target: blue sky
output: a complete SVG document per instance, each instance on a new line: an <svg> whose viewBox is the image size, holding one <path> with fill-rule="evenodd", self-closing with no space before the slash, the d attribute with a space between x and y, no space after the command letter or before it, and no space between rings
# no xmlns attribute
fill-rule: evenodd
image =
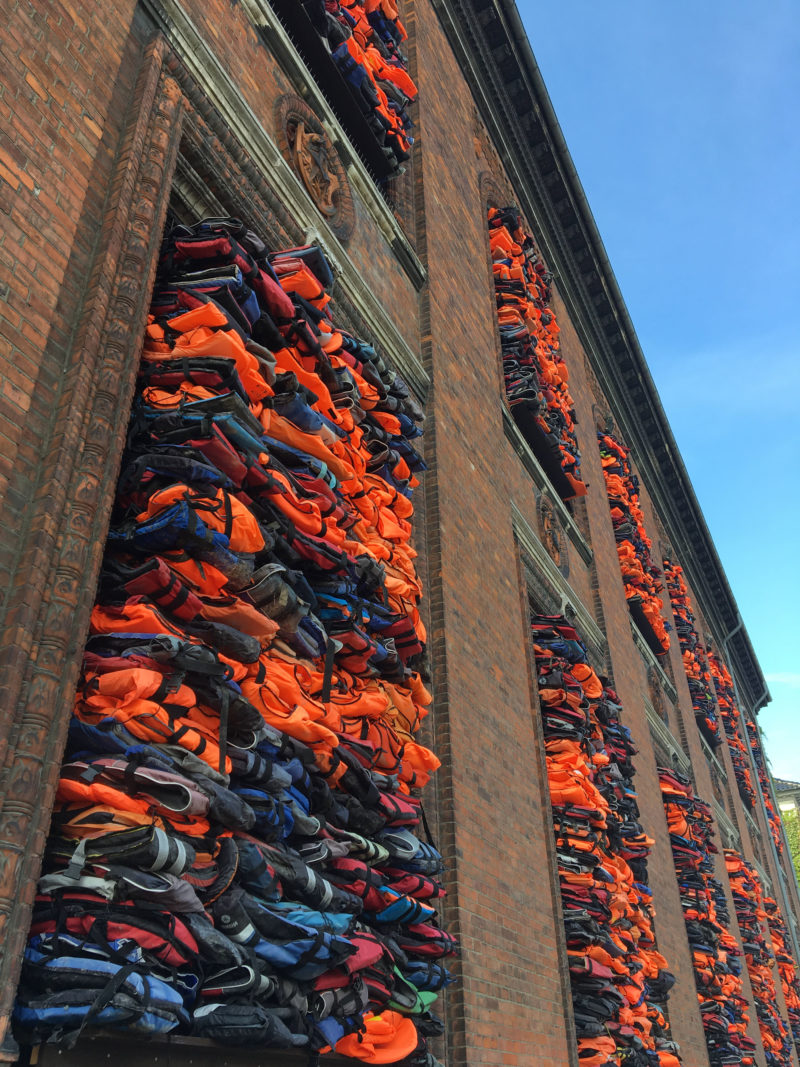
<svg viewBox="0 0 800 1067"><path fill-rule="evenodd" d="M800 10L796 0L775 0L757 5L739 0L675 0L667 5L631 0L559 0L558 4L518 0L520 11L579 174L710 529L772 693L773 701L759 716L774 774L800 781L800 583L798 471L800 467Z"/></svg>

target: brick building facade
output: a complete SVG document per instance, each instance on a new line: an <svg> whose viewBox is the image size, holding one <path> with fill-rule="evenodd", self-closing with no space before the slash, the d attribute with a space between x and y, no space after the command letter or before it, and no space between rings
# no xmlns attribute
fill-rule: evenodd
<svg viewBox="0 0 800 1067"><path fill-rule="evenodd" d="M17 2L4 20L0 148L0 296L2 665L0 735L0 1024L4 1032L15 995L112 507L162 234L168 218L240 217L274 249L318 244L336 273L332 302L338 320L379 347L424 409L424 474L415 498L414 537L428 639L424 665L434 700L420 736L443 763L424 793L434 838L446 864L442 922L461 942L443 1004L444 1034L430 1046L447 1067L579 1063L530 614L562 617L577 629L593 667L613 684L638 752L634 759L641 826L653 841L648 863L657 945L676 978L668 1004L669 1025L687 1066L710 1062L657 767L683 772L709 806L718 852L712 867L727 900L732 936L742 944L723 848L750 862L785 923L786 947L796 960L800 899L760 747L755 716L770 696L679 454L512 0L405 0L408 70L420 92L412 105L414 148L401 169L363 119L303 6L268 0L120 0L111 13L81 1ZM585 493L575 494L547 441L506 397L486 211L515 204L553 281L549 308L559 325ZM697 641L699 677L689 677L681 614L653 578L655 609L671 631L668 650L642 611L642 589L622 573L597 434L629 448L629 474L638 478L635 508L654 569L679 564ZM323 148L337 187L333 209L309 177L295 139L301 120ZM741 980L756 1064L799 1062L791 1035L781 1055L766 1059L755 988L745 967ZM141 1045L89 1031L62 1061L108 1054L141 1062ZM170 1061L219 1060L220 1052L191 1039L169 1038ZM776 1009L789 1020L791 992L772 958ZM8 1032L0 1056L14 1062L19 1050ZM287 1052L274 1062L302 1062Z"/></svg>

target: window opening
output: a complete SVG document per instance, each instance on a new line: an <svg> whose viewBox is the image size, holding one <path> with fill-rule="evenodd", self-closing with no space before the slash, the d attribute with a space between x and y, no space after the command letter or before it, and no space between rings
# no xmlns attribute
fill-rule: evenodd
<svg viewBox="0 0 800 1067"><path fill-rule="evenodd" d="M684 666L696 721L699 729L711 747L717 747L721 742L716 704L711 685L711 676L705 649L696 627L692 604L683 575L683 569L669 560L664 559L664 572L675 624L675 630L678 635Z"/></svg>
<svg viewBox="0 0 800 1067"><path fill-rule="evenodd" d="M418 611L421 592L410 547L414 489L424 465L413 445L423 415L408 389L374 345L341 328L330 305L331 270L320 247L272 251L237 218L208 219L190 227L172 219L164 239L123 461L14 1016L19 1043L67 1042L99 1027L143 1035L187 1034L235 1045L357 1053L367 1040L393 1061L426 1049L426 1038L443 1030L430 1005L451 979L445 963L456 944L436 919L442 860L427 831L419 792L439 763L414 737L432 699L415 668L424 653L425 633Z"/></svg>
<svg viewBox="0 0 800 1067"><path fill-rule="evenodd" d="M800 979L791 951L790 936L776 901L767 895L764 900L764 908L767 914L767 921L787 1010L789 1024L796 1049L800 1052Z"/></svg>
<svg viewBox="0 0 800 1067"><path fill-rule="evenodd" d="M674 979L666 959L657 950L653 921L652 892L648 885L647 857L654 843L641 825L634 787L633 740L621 721L622 710L616 692L590 667L586 649L574 627L563 616L532 615L531 621L558 865L578 1049L581 1063L626 1062L640 1048L654 1052L663 1066L680 1064L677 1047L672 1040L665 1004Z"/></svg>
<svg viewBox="0 0 800 1067"><path fill-rule="evenodd" d="M412 124L408 108L417 96L417 89L408 72L408 60L404 51L407 34L396 8L389 0L369 4L356 0L332 0L331 4L319 0L270 0L271 5L359 154L379 184L402 172L413 144Z"/></svg>
<svg viewBox="0 0 800 1067"><path fill-rule="evenodd" d="M630 614L649 646L656 655L663 656L670 648L670 641L662 615L663 601L659 595L663 589L661 569L655 565L651 556L652 542L646 531L643 514L639 505L639 481L632 468L629 448L623 444L609 427L597 432L604 477L627 604Z"/></svg>
<svg viewBox="0 0 800 1067"><path fill-rule="evenodd" d="M750 771L750 760L739 728L740 714L736 703L731 675L725 663L719 655L709 651L709 665L717 696L718 706L730 752L738 789L741 797L749 810L753 810L756 796Z"/></svg>
<svg viewBox="0 0 800 1067"><path fill-rule="evenodd" d="M658 767L658 774L693 965L702 1022L711 1063L753 1064L755 1045L747 1033L749 1019L742 981L742 951L730 929L731 919L722 883L714 875L714 856L719 850L713 839L713 819L711 807L694 793L691 779L674 768Z"/></svg>
<svg viewBox="0 0 800 1067"><path fill-rule="evenodd" d="M791 1062L791 1039L789 1027L778 1010L773 972L775 961L772 937L768 941L760 919L767 916L764 894L760 878L754 867L735 851L726 849L724 854L738 922L746 950L745 958L754 998L759 1028L768 1066ZM777 904L768 898L777 912Z"/></svg>
<svg viewBox="0 0 800 1067"><path fill-rule="evenodd" d="M780 818L773 804L769 778L759 732L758 727L754 719L747 717L745 721L750 746L757 772L766 810L769 829L779 855L784 852L783 837Z"/></svg>
<svg viewBox="0 0 800 1067"><path fill-rule="evenodd" d="M502 353L506 401L515 422L562 500L586 494L580 471L580 455L575 434L575 412L568 385L568 369L560 352L559 327L551 305L551 277L537 251L532 237L523 230L521 217L515 207L499 208L491 207L488 212L491 252Z"/></svg>

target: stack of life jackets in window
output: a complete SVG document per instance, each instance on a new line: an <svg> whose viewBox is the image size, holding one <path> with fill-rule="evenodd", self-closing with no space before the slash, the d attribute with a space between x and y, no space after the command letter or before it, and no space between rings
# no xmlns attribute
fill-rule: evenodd
<svg viewBox="0 0 800 1067"><path fill-rule="evenodd" d="M333 60L351 91L356 103L383 149L385 155L397 171L409 157L413 139L410 132L413 125L408 114L408 106L417 97L417 89L408 72L408 61L401 49L407 35L393 0L303 0L303 4L316 30L326 43Z"/></svg>
<svg viewBox="0 0 800 1067"><path fill-rule="evenodd" d="M669 639L661 613L663 601L659 595L663 588L661 581L662 571L652 562L651 551L652 543L645 530L644 517L639 506L639 482L632 470L629 457L630 449L620 443L612 433L598 432L601 459L626 597L630 609L640 611L644 618L662 654L669 650Z"/></svg>
<svg viewBox="0 0 800 1067"><path fill-rule="evenodd" d="M746 1010L747 1003L742 995L741 950L730 931L730 917L722 885L713 875L714 866L712 858L718 851L712 839L712 815L710 807L694 794L690 780L675 770L658 768L659 778L688 938L692 955L697 993L710 1061L714 1067L730 1064L753 1065L754 1044L747 1034L749 1019Z"/></svg>
<svg viewBox="0 0 800 1067"><path fill-rule="evenodd" d="M698 726L708 742L715 747L721 743L718 718L711 683L711 677L704 649L695 625L695 619L687 587L683 577L683 568L665 559L664 564L664 575L674 617L675 629L678 635L693 708Z"/></svg>
<svg viewBox="0 0 800 1067"><path fill-rule="evenodd" d="M789 1024L796 1048L800 1048L800 982L795 961L791 952L789 935L776 901L770 897L765 897L763 903L766 913L773 954L776 960L787 1010Z"/></svg>
<svg viewBox="0 0 800 1067"><path fill-rule="evenodd" d="M634 747L628 730L621 724L618 697L588 665L586 651L573 627L562 617L533 616L532 626L568 957L580 1063L584 1067L606 1064L676 1067L680 1061L662 1009L674 980L664 957L655 948L652 895L647 883L647 856L653 843L643 830L632 783Z"/></svg>
<svg viewBox="0 0 800 1067"><path fill-rule="evenodd" d="M532 237L524 232L521 219L515 207L491 208L488 214L491 252L502 353L506 398L517 424L535 424L571 488L569 496L582 496L587 492L580 473L580 455L574 430L575 413L568 385L568 369L560 353L559 328L551 305L550 277L537 253Z"/></svg>
<svg viewBox="0 0 800 1067"><path fill-rule="evenodd" d="M776 992L772 969L775 958L765 937L762 925L768 917L764 907L763 892L758 875L754 868L735 851L726 849L724 853L735 909L743 944L767 1067L784 1067L791 1062L791 1038L787 1023L781 1017L776 1006Z"/></svg>
<svg viewBox="0 0 800 1067"><path fill-rule="evenodd" d="M757 725L754 720L748 718L745 723L748 735L748 740L753 757L766 810L771 835L778 853L782 854L784 849L781 818L772 800L769 775L766 768L764 756Z"/></svg>
<svg viewBox="0 0 800 1067"><path fill-rule="evenodd" d="M755 803L756 796L750 771L750 762L745 744L739 728L740 719L731 676L724 661L710 650L708 661L716 692L719 710L731 755L736 780L740 795L747 806L752 810Z"/></svg>
<svg viewBox="0 0 800 1067"><path fill-rule="evenodd" d="M411 491L424 464L412 445L422 414L402 381L371 346L334 325L329 309L330 266L313 246L270 255L258 237L235 219L172 227L165 236L119 483L14 1017L19 1042L75 1041L88 1026L149 1034L177 1031L236 1045L336 1050L370 1062L434 1063L424 1040L442 1029L429 1007L450 979L445 963L455 941L436 921L442 859L429 840L420 840L420 789L439 761L413 737L431 699L413 665L424 644L411 537Z"/></svg>

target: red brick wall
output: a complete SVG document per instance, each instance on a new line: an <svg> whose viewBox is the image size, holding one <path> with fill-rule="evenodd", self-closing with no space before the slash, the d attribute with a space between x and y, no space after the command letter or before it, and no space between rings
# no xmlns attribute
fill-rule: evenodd
<svg viewBox="0 0 800 1067"><path fill-rule="evenodd" d="M407 11L407 25L417 33L411 49L421 93L414 167L420 253L429 271L429 285L418 295L355 189L356 226L347 252L412 347L422 352L432 381L424 446L429 463L417 536L427 583L435 705L428 730L443 763L435 790L437 828L450 873L446 918L461 938L460 983L448 993L447 1067L529 1064L560 1067L574 1055L567 1016L558 899L553 890L552 839L536 699L531 686L525 591L512 524L512 501L532 530L539 528L535 487L504 434L494 299L488 270L485 207L488 172L501 193L507 182L431 4L422 0ZM56 556L65 521L59 501L84 490L63 464L91 438L91 419L80 418L87 357L79 339L100 326L80 318L112 285L96 261L111 239L103 223L123 194L116 151L140 99L133 94L146 34L134 20L133 0L114 5L113 18L79 0L71 7L56 1L14 5L5 20L0 124L0 247L0 504L0 582L31 592L7 600L6 690L14 695L31 657L46 660L55 685L74 667L79 640L42 646L35 597L48 600L55 558L75 586L84 578L83 602L91 595L91 568ZM595 436L593 405L598 399L579 339L556 295L563 351L569 367L588 497L574 508L595 552L589 566L566 537L563 546L572 591L606 631L614 679L640 752L636 762L642 823L656 842L649 866L657 909L656 937L678 980L671 1002L672 1027L690 1065L706 1063L688 950L643 702L649 688L646 667L632 640ZM238 6L225 0L187 0L184 6L261 123L273 136L275 96L294 90ZM669 656L679 695L674 727L682 716L699 793L710 800L714 792L696 731L676 640ZM33 739L28 791L45 802L27 813L33 827L46 824L46 796L33 787L59 757L47 748L45 722ZM208 149L209 167L226 150L203 116L188 111L186 151ZM81 521L96 558L108 502L91 483ZM19 755L8 717L0 727L7 776ZM41 848L41 828L27 839L5 837L9 853ZM0 881L5 901L19 888L19 865L9 863ZM121 402L107 428L108 445L126 418ZM653 538L657 527L645 488L641 499ZM164 197L168 179L154 173L151 195ZM168 58L168 68L185 85L186 72ZM247 187L240 172L230 171L237 190ZM29 898L33 885L30 872L20 891ZM153 261L142 254L142 284Z"/></svg>
<svg viewBox="0 0 800 1067"><path fill-rule="evenodd" d="M0 98L0 295L0 485L4 500L0 554L0 582L6 587L25 520L25 508L46 453L52 418L69 370L70 342L98 235L111 167L133 87L139 43L129 34L133 0L115 5L115 18L98 20L95 5L78 1L73 6L55 1L47 4L13 3L4 9L2 91Z"/></svg>
<svg viewBox="0 0 800 1067"><path fill-rule="evenodd" d="M648 693L647 667L633 642L597 442L593 404L606 405L586 370L583 348L568 321L563 304L557 299L554 305L561 327L562 350L570 370L570 386L578 419L577 434L582 456L582 471L589 490L585 499L598 591L602 606L614 682L624 709L623 722L630 728L640 753L634 760L637 773L635 782L643 827L656 842L647 864L656 912L655 930L659 948L677 979L669 1000L669 1015L674 1038L680 1043L687 1063L706 1063L705 1042L697 1008L691 959L687 942L661 796L643 701Z"/></svg>
<svg viewBox="0 0 800 1067"><path fill-rule="evenodd" d="M132 4L119 6L118 17L98 25L92 4L16 4L4 12L0 190L2 261L0 316L0 503L0 582L4 591L0 620L3 641L0 656L0 856L0 1029L11 999L26 928L26 909L33 895L64 725L62 689L74 688L76 645L87 615L76 607L91 596L92 564L98 560L105 530L93 528L97 515L108 508L105 463L113 448L108 415L122 382L119 365L108 371L121 350L109 335L121 307L111 309L113 270L104 269L128 252L125 276L138 257L137 235L121 225L116 206L130 201L149 141L136 117L154 106L154 117L172 107L172 99L154 100L158 71L134 92L144 44L138 25L131 26ZM156 207L151 199L138 203L141 225L152 231ZM134 295L125 307L128 320L137 322L139 303ZM137 272L147 286L147 262Z"/></svg>
<svg viewBox="0 0 800 1067"><path fill-rule="evenodd" d="M715 749L715 754L726 771L728 787L723 796L725 809L731 814L741 836L740 854L749 862L766 860L766 866L774 887L778 893L778 876L769 847L769 831L758 805L752 814L760 828L763 845L760 856L756 849L744 813L745 809L737 788L728 746L724 739L724 727L720 724L723 739L722 744ZM677 638L670 653L679 695L679 709L688 743L697 793L708 802L716 799L711 769L701 743L692 708ZM722 855L722 841L718 832L717 842L721 852L715 862L715 875L721 882L728 898L731 921L731 931L741 944L725 864ZM750 1003L750 1035L756 1043L759 1062L763 1062L763 1054L753 1002L752 991L746 969L743 969L744 994ZM697 599L684 573L695 618L695 627L701 636L709 632ZM776 973L776 985L779 1008L785 1020L786 1012L779 980ZM782 911L784 902L776 896ZM792 1063L797 1059L794 1052Z"/></svg>
<svg viewBox="0 0 800 1067"><path fill-rule="evenodd" d="M423 338L432 375L433 469L427 477L434 506L429 508L436 707L436 744L445 764L440 773L443 840L454 870L458 931L462 939L461 986L451 996L452 1033L449 1064L527 1064L533 1046L542 1064L565 1064L568 1055L551 891L541 874L548 865L541 771L528 677L526 627L522 612L509 505L510 478L520 479L519 468L503 436L497 365L494 306L487 270L484 208L479 195L479 164L472 138L453 137L450 131L472 123L471 102L432 11L417 5L420 88L420 130L429 286L429 338ZM529 485L518 503L529 510L535 528L533 491ZM437 79L449 87L446 95L434 91Z"/></svg>

